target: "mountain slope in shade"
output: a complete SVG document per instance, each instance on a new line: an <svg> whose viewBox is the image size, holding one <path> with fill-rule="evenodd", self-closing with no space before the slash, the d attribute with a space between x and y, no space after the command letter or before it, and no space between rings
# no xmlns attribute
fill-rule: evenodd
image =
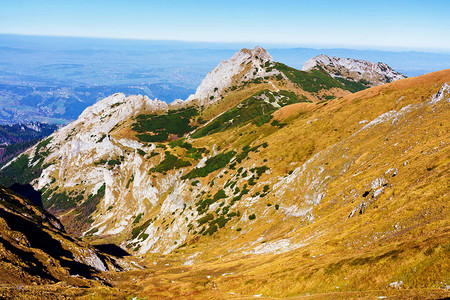
<svg viewBox="0 0 450 300"><path fill-rule="evenodd" d="M75 240L66 234L63 226L57 218L12 191L0 186L0 255L1 259L0 266L0 283L9 284L49 283L53 282L64 281L74 284L86 284L85 278L91 278L99 272L115 268L108 257L99 253L93 248L84 243ZM82 276L77 278L71 276Z"/></svg>
<svg viewBox="0 0 450 300"><path fill-rule="evenodd" d="M331 57L323 54L312 58L305 63L302 68L303 71L310 71L314 69L321 69L328 73L330 76L350 79L356 82L361 82L367 85L374 86L383 84L406 78L404 75L394 70L386 64L380 62L376 63L372 63L368 61L347 58Z"/></svg>

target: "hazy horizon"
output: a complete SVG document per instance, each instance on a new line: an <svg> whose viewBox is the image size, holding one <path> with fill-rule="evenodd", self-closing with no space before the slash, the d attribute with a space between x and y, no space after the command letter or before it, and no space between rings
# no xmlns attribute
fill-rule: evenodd
<svg viewBox="0 0 450 300"><path fill-rule="evenodd" d="M0 36L22 37L33 38L61 38L85 40L93 40L97 41L101 40L108 41L148 42L155 43L194 44L204 47L208 46L212 49L218 48L222 49L251 48L258 46L265 48L280 49L293 49L304 48L321 50L319 49L329 49L333 50L342 49L370 51L403 52L417 52L443 54L450 54L450 49L413 48L405 47L371 47L344 45L309 44L291 43L268 43L252 41L232 42L207 41L189 40L154 39L136 38L120 38L104 37L82 36L47 35L16 34L12 33L0 33Z"/></svg>

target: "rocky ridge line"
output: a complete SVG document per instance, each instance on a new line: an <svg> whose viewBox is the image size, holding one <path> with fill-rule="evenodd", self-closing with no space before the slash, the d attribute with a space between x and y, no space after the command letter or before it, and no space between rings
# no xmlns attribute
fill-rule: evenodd
<svg viewBox="0 0 450 300"><path fill-rule="evenodd" d="M189 96L185 103L191 103L196 100L202 105L218 100L226 88L232 87L234 83L239 83L253 80L253 79L276 75L280 73L278 70L266 71L265 64L273 62L273 58L266 50L261 47L256 47L250 50L245 48L239 51L228 60L223 61L205 77L197 89L195 94Z"/></svg>
<svg viewBox="0 0 450 300"><path fill-rule="evenodd" d="M322 68L326 72L333 77L339 77L358 81L363 80L369 82L371 86L379 85L395 81L401 79L406 78L406 76L394 70L386 64L381 62L375 63L363 60L335 57L330 57L323 54L312 58L305 63L302 68L302 71L310 71L314 69Z"/></svg>

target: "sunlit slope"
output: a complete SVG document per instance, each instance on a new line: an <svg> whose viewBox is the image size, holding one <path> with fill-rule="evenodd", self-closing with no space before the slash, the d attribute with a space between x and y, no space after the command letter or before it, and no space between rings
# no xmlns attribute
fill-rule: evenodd
<svg viewBox="0 0 450 300"><path fill-rule="evenodd" d="M450 80L450 71L443 71L367 90L320 107L315 104L297 104L280 110L278 114L289 123L283 129L264 137L268 130L260 129L258 140L269 144L242 166L253 164L260 158L265 158L273 173L261 175L261 184L270 183L272 192L260 199L254 197L240 203L245 217L214 237L195 243L186 250L190 254L201 253L195 258L207 260L220 256L226 269L240 270L225 279L217 275L216 284L222 283L224 289L245 294L260 294L276 296L290 296L308 293L392 288L433 287L444 287L449 276L448 245L449 215L448 204L449 182L449 103L449 89L442 84ZM228 132L213 138L223 141L221 148L237 139ZM247 219L250 214L255 214L255 220ZM223 185L219 178L214 184ZM210 267L220 265L216 260Z"/></svg>
<svg viewBox="0 0 450 300"><path fill-rule="evenodd" d="M449 173L449 93L450 69L403 80L350 94L349 90L337 89L336 82L323 75L318 77L282 66L297 82L276 76L225 88L219 99L203 105L177 103L169 105L140 96L113 95L89 109L76 121L29 150L5 167L2 174L14 174L19 180L30 181L43 193L44 205L59 216L70 232L94 243L115 242L145 260L164 285L174 281L174 292L160 295L176 295L176 289L190 287L204 291L216 287L221 297L232 292L240 295L291 296L339 291L408 288L436 288L448 285ZM147 272L141 271L142 296L155 294ZM180 275L182 269L190 274Z"/></svg>
<svg viewBox="0 0 450 300"><path fill-rule="evenodd" d="M214 145L221 149L237 149L252 140L251 146L268 143L249 153L242 163L198 179L202 185L215 181L209 191L214 196L222 187L227 195L226 182L235 181L238 188L246 184L250 191L230 209L240 212L240 217L234 218L212 234L194 234L168 256L146 256L152 278L147 277L146 272L131 274L129 278L137 278L138 291L129 287L130 294L157 297L224 298L261 296L274 297L295 297L316 294L318 298L335 299L393 297L419 297L425 299L443 298L450 295L445 289L449 275L449 145L449 92L450 71L446 70L375 88L322 104L301 103L287 106L274 113L275 119L286 126L272 131L269 123L260 127L253 124L217 133L191 141L196 147ZM239 174L263 163L269 167L253 186ZM269 184L269 193L261 197L255 193ZM211 224L217 217L213 211L213 218L203 224Z"/></svg>

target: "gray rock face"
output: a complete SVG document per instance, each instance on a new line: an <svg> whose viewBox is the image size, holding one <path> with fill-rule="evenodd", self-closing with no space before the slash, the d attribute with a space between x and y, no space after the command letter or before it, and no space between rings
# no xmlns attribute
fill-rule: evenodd
<svg viewBox="0 0 450 300"><path fill-rule="evenodd" d="M330 57L326 55L319 55L307 61L302 67L302 71L309 71L320 68L333 77L339 77L352 80L357 82L363 80L363 82L369 83L373 86L379 85L395 81L401 79L406 78L406 76L394 70L386 64L381 62L375 63L363 60L352 59L348 58Z"/></svg>

